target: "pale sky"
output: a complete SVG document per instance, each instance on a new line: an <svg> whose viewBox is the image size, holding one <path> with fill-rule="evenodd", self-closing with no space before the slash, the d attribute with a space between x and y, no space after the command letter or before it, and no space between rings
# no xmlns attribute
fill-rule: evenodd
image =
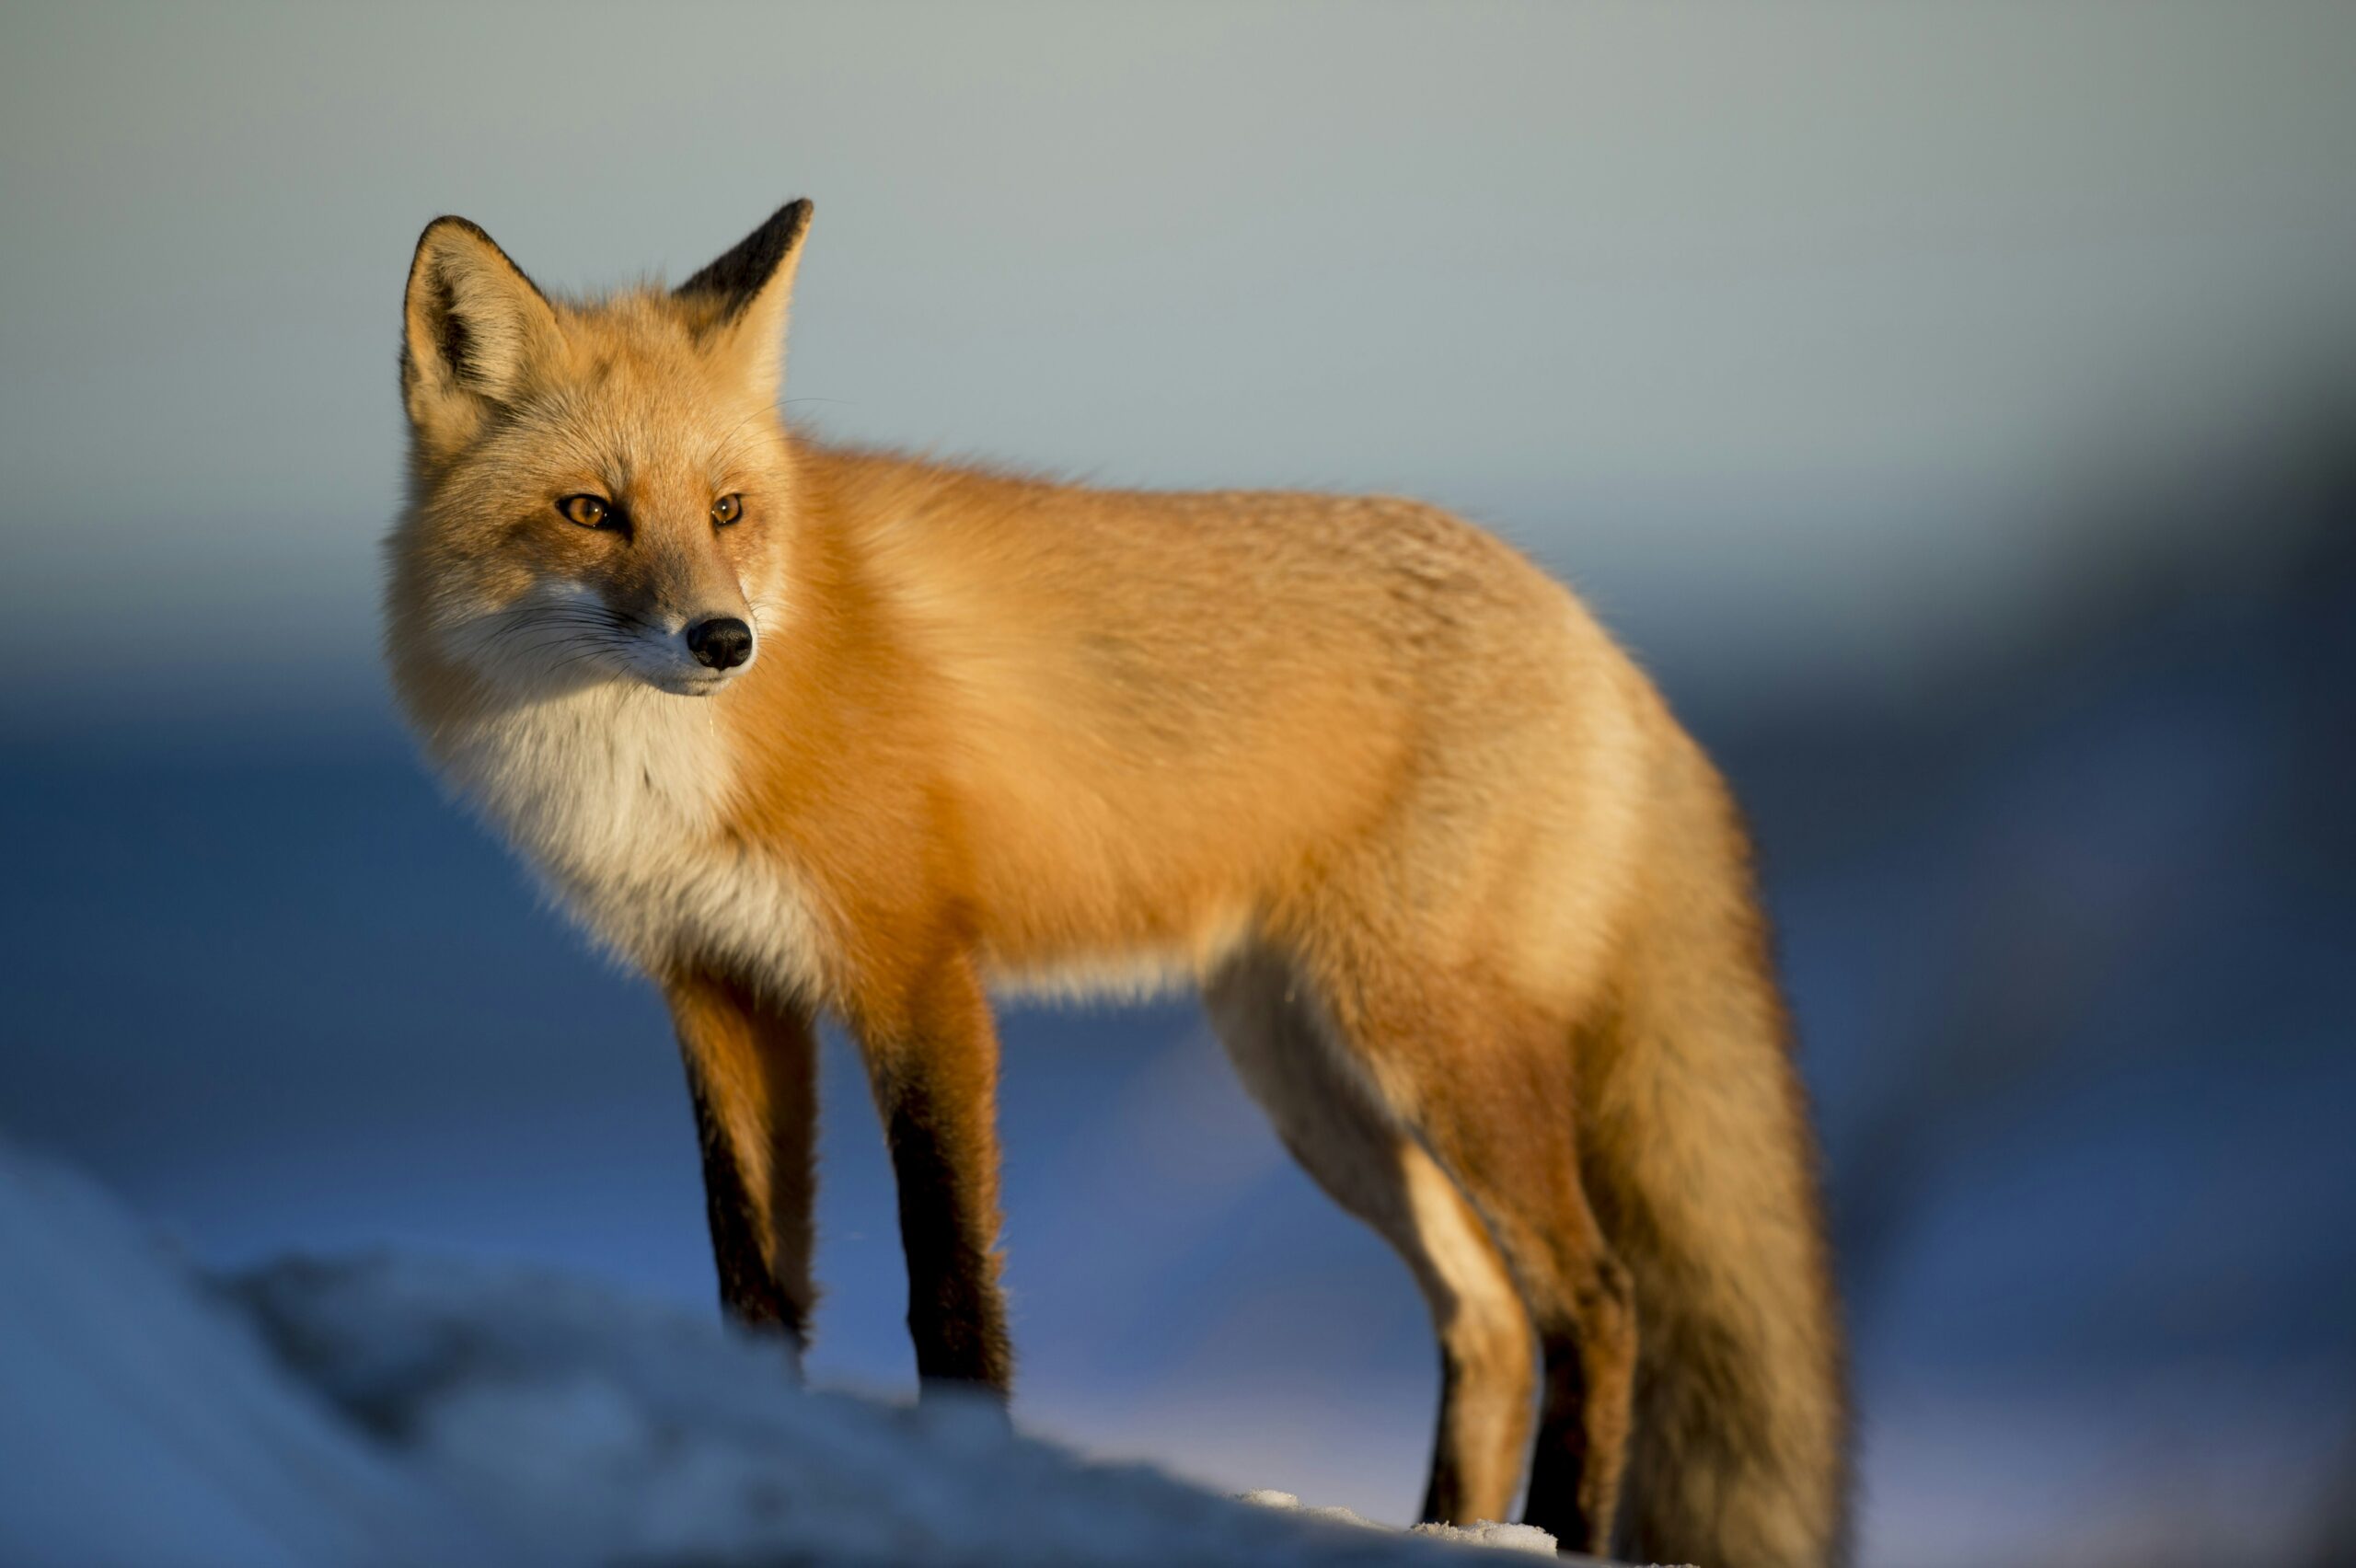
<svg viewBox="0 0 2356 1568"><path fill-rule="evenodd" d="M268 704L372 675L375 544L397 504L401 432L393 378L399 291L415 233L444 210L474 217L546 286L572 290L692 270L795 194L818 204L795 311L787 396L826 432L1142 485L1275 484L1410 491L1468 510L1573 576L1647 653L1763 688L1883 662L1900 668L1969 655L2134 541L2072 534L2062 507L2090 476L2230 450L2356 338L2356 6L1008 6L697 8L12 6L0 19L0 708L62 689L99 706L133 688ZM66 629L96 610L133 629L102 649Z"/></svg>

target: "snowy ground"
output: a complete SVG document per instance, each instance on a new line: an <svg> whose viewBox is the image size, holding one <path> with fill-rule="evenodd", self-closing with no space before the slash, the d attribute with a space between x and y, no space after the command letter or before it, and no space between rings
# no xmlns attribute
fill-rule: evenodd
<svg viewBox="0 0 2356 1568"><path fill-rule="evenodd" d="M798 1388L779 1345L727 1332L715 1322L549 1274L398 1258L283 1262L226 1279L206 1276L169 1254L109 1197L75 1174L0 1142L0 1558L11 1563L186 1564L986 1563L1439 1563L1496 1547L1551 1552L1551 1538L1514 1526L1444 1540L1380 1529L1273 1493L1242 1503L1190 1487L1147 1468L1099 1465L1014 1431L987 1404L934 1403L920 1409Z"/></svg>

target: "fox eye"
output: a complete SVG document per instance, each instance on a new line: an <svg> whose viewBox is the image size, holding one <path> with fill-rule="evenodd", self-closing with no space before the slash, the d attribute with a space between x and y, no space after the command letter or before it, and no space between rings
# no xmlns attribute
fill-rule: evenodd
<svg viewBox="0 0 2356 1568"><path fill-rule="evenodd" d="M605 526L612 517L612 507L606 499L593 494L578 493L560 498L556 504L557 510L566 520L584 527L598 528Z"/></svg>
<svg viewBox="0 0 2356 1568"><path fill-rule="evenodd" d="M717 499L711 510L711 519L715 525L724 527L738 522L744 513L741 494L732 493Z"/></svg>

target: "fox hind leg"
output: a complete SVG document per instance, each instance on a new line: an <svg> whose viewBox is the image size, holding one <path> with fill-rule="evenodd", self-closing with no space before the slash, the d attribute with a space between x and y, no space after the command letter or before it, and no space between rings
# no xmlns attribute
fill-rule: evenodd
<svg viewBox="0 0 2356 1568"><path fill-rule="evenodd" d="M1429 1305L1442 1352L1440 1408L1423 1518L1455 1523L1505 1519L1517 1492L1531 1431L1534 1355L1531 1325L1496 1248L1465 1197L1339 1053L1316 995L1280 954L1254 948L1229 961L1206 985L1205 997L1213 1023L1247 1089L1269 1113L1284 1143L1329 1195L1390 1241L1408 1264Z"/></svg>
<svg viewBox="0 0 2356 1568"><path fill-rule="evenodd" d="M1502 987L1426 971L1395 959L1356 966L1328 990L1350 1004L1336 1019L1339 1035L1431 1159L1484 1220L1536 1329L1543 1371L1543 1399L1524 1516L1573 1550L1609 1556L1632 1431L1637 1325L1632 1276L1609 1245L1583 1187L1577 1150L1576 1074L1570 1027Z"/></svg>

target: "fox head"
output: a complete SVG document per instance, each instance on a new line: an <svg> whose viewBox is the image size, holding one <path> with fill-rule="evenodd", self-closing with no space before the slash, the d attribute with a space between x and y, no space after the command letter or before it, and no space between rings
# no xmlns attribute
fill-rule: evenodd
<svg viewBox="0 0 2356 1568"><path fill-rule="evenodd" d="M585 304L550 299L473 223L439 218L421 236L407 283L399 382L411 434L411 505L394 536L389 615L395 656L520 698L610 682L637 682L679 697L713 694L751 669L782 608L795 476L778 409L788 302L812 205L798 200L674 291L645 287Z"/></svg>

